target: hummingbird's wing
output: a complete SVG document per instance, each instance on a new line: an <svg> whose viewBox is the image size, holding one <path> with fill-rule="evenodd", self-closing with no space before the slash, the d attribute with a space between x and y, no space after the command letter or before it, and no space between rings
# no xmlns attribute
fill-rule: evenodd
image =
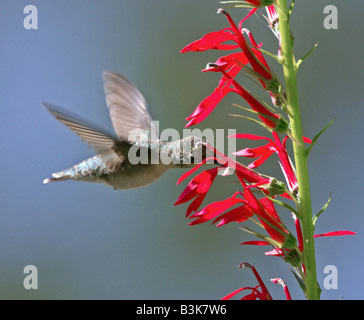
<svg viewBox="0 0 364 320"><path fill-rule="evenodd" d="M131 131L135 133L139 131L142 134L150 134L155 137L157 137L157 133L155 129L151 124L153 120L149 112L145 98L138 89L125 78L119 74L108 71L103 72L104 89L106 97L106 102L110 112L110 117L115 131L120 141L136 142L134 138L128 136Z"/></svg>
<svg viewBox="0 0 364 320"><path fill-rule="evenodd" d="M77 119L73 116L67 115L62 111L58 108L45 102L41 102L55 118L67 126L75 133L81 138L89 144L99 154L103 154L105 153L110 154L110 151L115 150L114 146L121 143L102 130L95 127L93 128L89 125Z"/></svg>

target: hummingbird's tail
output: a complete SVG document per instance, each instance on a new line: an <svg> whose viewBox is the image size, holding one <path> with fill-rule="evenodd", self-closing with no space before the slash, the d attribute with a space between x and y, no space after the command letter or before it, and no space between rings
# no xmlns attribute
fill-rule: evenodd
<svg viewBox="0 0 364 320"><path fill-rule="evenodd" d="M68 175L64 175L61 173L53 173L51 178L44 179L43 182L45 184L47 184L53 182L62 181L71 179L72 178Z"/></svg>

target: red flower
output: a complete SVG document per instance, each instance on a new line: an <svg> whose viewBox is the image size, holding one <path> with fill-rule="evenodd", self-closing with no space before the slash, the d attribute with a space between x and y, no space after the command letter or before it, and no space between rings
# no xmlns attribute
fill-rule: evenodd
<svg viewBox="0 0 364 320"><path fill-rule="evenodd" d="M187 217L193 212L197 211L203 201L213 182L216 177L218 172L222 168L216 167L202 172L193 179L190 182L187 187L182 193L174 205L178 205L189 201L194 199L187 209L186 216Z"/></svg>
<svg viewBox="0 0 364 320"><path fill-rule="evenodd" d="M292 300L289 290L287 286L283 280L279 278L274 278L276 279L271 279L272 282L277 284L281 284L284 290L287 300Z"/></svg>
<svg viewBox="0 0 364 320"><path fill-rule="evenodd" d="M195 124L199 123L205 119L212 111L223 98L226 94L234 90L230 87L231 80L225 82L221 81L218 87L214 91L211 95L206 98L199 104L195 110L186 120L190 120L185 127L188 127Z"/></svg>
<svg viewBox="0 0 364 320"><path fill-rule="evenodd" d="M269 185L271 180L266 178L234 161L209 145L207 143L206 146L212 149L219 158L214 159L221 163L221 167L217 167L203 171L191 180L174 205L178 205L194 199L188 208L186 214L188 217L192 212L196 212L202 203L206 195L219 171L225 170L225 168L231 168L235 170L235 174L251 183L257 183ZM242 214L251 216L253 214L243 209L240 209L240 217L235 217L239 210L232 210L231 215L225 214L221 219L217 219L214 223L222 219L218 226L225 224L232 221L240 221L243 219ZM195 218L199 217L198 223L204 222L212 218L206 218L212 216L212 211L217 210L218 206L211 204L211 206L205 208L191 217ZM199 168L204 163L201 163L184 174L178 181L178 184L184 180ZM244 202L241 200L233 200L239 202ZM219 212L217 215L225 211L225 210ZM203 219L201 217L207 214ZM194 222L190 224L198 224Z"/></svg>
<svg viewBox="0 0 364 320"><path fill-rule="evenodd" d="M278 24L279 20L279 16L275 9L274 5L269 5L271 6L266 7L266 11L268 16L267 19L269 23L270 27L274 34L278 37L279 31Z"/></svg>
<svg viewBox="0 0 364 320"><path fill-rule="evenodd" d="M282 167L284 173L290 188L290 190L294 190L297 188L298 184L294 169L288 155L286 148L286 142L288 137L285 137L282 144L277 133L276 132L272 132L275 141L266 137L248 134L238 134L229 136L229 138L238 138L254 140L267 140L268 142L266 145L252 149L250 148L243 149L234 153L237 155L246 157L259 158L252 163L247 167L252 169L258 167L268 159L273 153L277 154L280 160ZM303 140L306 142L310 142L312 141L306 138Z"/></svg>
<svg viewBox="0 0 364 320"><path fill-rule="evenodd" d="M214 218L233 206L239 203L243 203L244 199L236 198L237 192L233 197L225 199L226 200L218 201L214 202L206 206L200 211L192 215L190 218L198 218L193 221L194 222L189 223L189 225L194 225L199 224L205 222ZM252 215L251 213L249 217Z"/></svg>
<svg viewBox="0 0 364 320"><path fill-rule="evenodd" d="M246 268L246 267L250 268L253 272L259 284L259 285L254 288L250 287L246 287L238 289L227 295L220 300L229 300L237 294L242 291L247 290L251 290L251 293L240 299L243 300L258 300L256 299L265 300L273 300L269 292L254 266L244 262L239 265L239 268ZM260 286L261 291L257 290Z"/></svg>
<svg viewBox="0 0 364 320"><path fill-rule="evenodd" d="M236 37L236 41L239 46L242 50L252 66L253 69L264 78L270 81L273 77L269 69L268 69L263 65L261 63L256 57L253 52L248 45L247 42L241 33L238 29L231 17L224 9L220 9L219 8L218 13L223 13L227 18L231 26L231 29L234 33Z"/></svg>

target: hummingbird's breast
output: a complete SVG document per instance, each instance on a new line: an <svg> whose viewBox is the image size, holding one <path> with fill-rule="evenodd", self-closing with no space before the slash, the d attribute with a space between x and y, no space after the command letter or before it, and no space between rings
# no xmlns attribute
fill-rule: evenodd
<svg viewBox="0 0 364 320"><path fill-rule="evenodd" d="M171 166L169 166L158 164L137 164L135 165L128 165L127 167L119 169L118 171L107 175L105 175L101 178L102 182L112 187L117 190L124 189L128 189L137 188L143 186L148 185L152 183L161 177L165 172L171 168Z"/></svg>

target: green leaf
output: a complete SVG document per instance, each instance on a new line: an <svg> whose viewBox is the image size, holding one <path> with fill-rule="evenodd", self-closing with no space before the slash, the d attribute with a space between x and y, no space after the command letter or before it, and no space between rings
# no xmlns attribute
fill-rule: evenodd
<svg viewBox="0 0 364 320"><path fill-rule="evenodd" d="M311 50L300 59L297 62L295 67L296 71L297 72L300 65L303 61L305 59L315 50L318 45L318 43L316 43Z"/></svg>
<svg viewBox="0 0 364 320"><path fill-rule="evenodd" d="M304 281L290 268L289 269L293 274L301 288L305 294L306 296L306 287Z"/></svg>
<svg viewBox="0 0 364 320"><path fill-rule="evenodd" d="M315 144L320 136L330 127L336 118L333 118L327 126L326 124L326 127L319 132L313 139L311 144L307 150L306 153L307 158L312 148Z"/></svg>
<svg viewBox="0 0 364 320"><path fill-rule="evenodd" d="M313 225L314 227L318 218L327 208L331 200L331 198L332 192L330 192L329 198L325 205L322 208L313 218Z"/></svg>

